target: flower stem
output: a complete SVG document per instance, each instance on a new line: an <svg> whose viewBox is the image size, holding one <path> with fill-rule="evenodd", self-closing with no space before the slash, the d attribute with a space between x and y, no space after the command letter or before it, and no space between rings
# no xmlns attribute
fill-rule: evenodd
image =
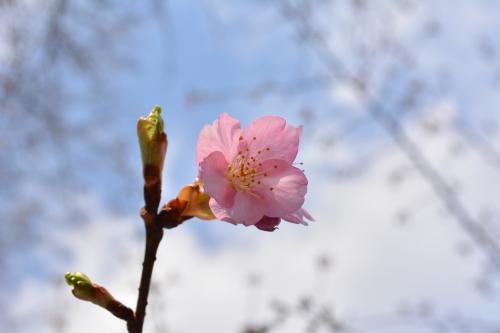
<svg viewBox="0 0 500 333"><path fill-rule="evenodd" d="M144 191L145 207L141 209L140 215L144 222L146 238L144 258L140 283L138 291L139 293L133 322L127 322L127 326L129 333L142 333L149 293L152 275L157 252L158 248L163 236L163 229L158 220L158 208L161 196L161 177L159 181L144 185Z"/></svg>
<svg viewBox="0 0 500 333"><path fill-rule="evenodd" d="M163 231L162 227L155 223L156 213L151 213L143 209L140 216L144 219L146 232L146 240L144 260L139 289L139 293L135 313L135 319L132 325L128 327L130 333L142 333L145 315L146 315L146 307L148 303L148 298L154 265L158 248L163 236Z"/></svg>

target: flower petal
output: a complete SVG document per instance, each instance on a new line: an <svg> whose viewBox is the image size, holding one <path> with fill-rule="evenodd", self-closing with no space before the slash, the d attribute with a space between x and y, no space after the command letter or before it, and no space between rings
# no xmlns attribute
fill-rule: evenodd
<svg viewBox="0 0 500 333"><path fill-rule="evenodd" d="M281 221L281 219L276 217L271 217L265 216L254 226L261 230L265 231L272 232L276 230Z"/></svg>
<svg viewBox="0 0 500 333"><path fill-rule="evenodd" d="M301 208L304 202L304 197L307 191L308 182L302 170L294 167L288 163L282 160L268 160L263 163L261 171L265 176L260 178L260 184L255 185L254 191L263 197L261 201L265 207L264 212L266 216L275 217L281 217L295 212Z"/></svg>
<svg viewBox="0 0 500 333"><path fill-rule="evenodd" d="M210 125L204 126L200 133L197 144L196 151L196 158L198 166L208 155L215 151L219 151L222 152L227 161L231 161L237 152L239 139L241 132L239 121L231 117L226 113L222 113L217 120L216 120Z"/></svg>
<svg viewBox="0 0 500 333"><path fill-rule="evenodd" d="M289 222L299 224L308 225L308 222L305 220L314 221L315 221L313 217L309 214L309 212L302 208L300 208L300 209L292 213L284 215L283 219Z"/></svg>
<svg viewBox="0 0 500 333"><path fill-rule="evenodd" d="M209 202L209 205L212 212L216 217L219 220L225 221L236 225L237 223L230 217L225 209L219 205L215 199L211 198Z"/></svg>
<svg viewBox="0 0 500 333"><path fill-rule="evenodd" d="M231 207L224 207L229 218L233 220L237 224L244 224L245 226L254 225L260 221L264 215L264 207L260 199L252 196L244 192L237 191L234 200L234 205Z"/></svg>
<svg viewBox="0 0 500 333"><path fill-rule="evenodd" d="M266 116L257 119L241 132L247 144L250 154L255 156L259 155L259 159L263 160L268 159L280 159L289 162L293 162L298 152L299 141L302 131L302 126L298 127L286 126L286 122L283 118L275 116Z"/></svg>
<svg viewBox="0 0 500 333"><path fill-rule="evenodd" d="M226 175L228 164L222 152L216 151L206 157L200 164L200 178L203 183L204 191L217 201L222 207L230 207L234 205L235 189L227 179Z"/></svg>

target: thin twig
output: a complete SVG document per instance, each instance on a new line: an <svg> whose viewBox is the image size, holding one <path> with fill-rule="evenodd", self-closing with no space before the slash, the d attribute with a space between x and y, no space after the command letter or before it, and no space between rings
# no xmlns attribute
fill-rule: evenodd
<svg viewBox="0 0 500 333"><path fill-rule="evenodd" d="M142 333L151 282L152 274L158 248L163 236L163 229L157 220L158 215L157 212L161 195L161 180L149 186L147 184L144 188L145 207L141 211L141 217L144 221L146 236L145 252L140 283L138 291L139 291L135 312L134 321L126 323L129 333Z"/></svg>
<svg viewBox="0 0 500 333"><path fill-rule="evenodd" d="M143 210L142 216L145 222L146 234L146 240L145 251L142 274L139 288L139 292L135 314L135 320L132 331L128 330L132 333L141 333L142 331L146 311L153 269L156 258L156 254L163 235L163 229L155 223L156 214L152 215Z"/></svg>

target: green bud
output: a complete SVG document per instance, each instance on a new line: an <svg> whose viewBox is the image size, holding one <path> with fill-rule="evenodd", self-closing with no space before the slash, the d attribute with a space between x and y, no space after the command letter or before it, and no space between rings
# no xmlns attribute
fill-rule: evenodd
<svg viewBox="0 0 500 333"><path fill-rule="evenodd" d="M140 117L137 124L137 131L143 165L144 176L146 184L150 184L155 182L161 180L161 175L168 143L166 135L164 132L164 124L160 114L161 114L161 106L156 105L147 117Z"/></svg>
<svg viewBox="0 0 500 333"><path fill-rule="evenodd" d="M85 288L90 289L92 286L92 282L88 276L81 272L76 272L72 273L68 271L65 275L65 277L66 283L70 286L74 288Z"/></svg>
<svg viewBox="0 0 500 333"><path fill-rule="evenodd" d="M74 296L82 300L91 302L102 307L106 308L110 302L114 301L114 299L108 291L103 287L96 284L92 282L88 276L81 272L67 272L65 275L65 279L67 284L72 287L72 292Z"/></svg>

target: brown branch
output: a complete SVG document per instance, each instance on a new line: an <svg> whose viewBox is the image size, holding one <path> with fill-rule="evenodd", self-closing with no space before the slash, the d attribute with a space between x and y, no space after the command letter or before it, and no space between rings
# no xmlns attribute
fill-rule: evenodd
<svg viewBox="0 0 500 333"><path fill-rule="evenodd" d="M144 319L146 314L146 307L148 303L148 299L152 275L153 270L156 259L156 255L158 248L163 236L163 230L161 226L156 223L157 213L152 214L143 209L141 213L141 216L144 220L146 232L146 239L145 252L141 277L139 291L135 314L135 319L132 327L129 327L129 332L134 333L141 333L143 328Z"/></svg>
<svg viewBox="0 0 500 333"><path fill-rule="evenodd" d="M163 236L163 229L158 220L158 216L157 212L159 205L161 194L161 180L151 184L144 186L144 192L145 206L141 211L141 217L144 221L146 236L145 252L140 283L138 291L139 291L134 318L133 322L127 322L127 328L130 333L142 333L151 282L154 265L158 248Z"/></svg>
<svg viewBox="0 0 500 333"><path fill-rule="evenodd" d="M106 307L106 311L107 310L110 312L115 316L127 322L127 323L132 322L133 322L134 318L134 315L133 310L121 303L121 302L114 300L115 301L111 301Z"/></svg>

